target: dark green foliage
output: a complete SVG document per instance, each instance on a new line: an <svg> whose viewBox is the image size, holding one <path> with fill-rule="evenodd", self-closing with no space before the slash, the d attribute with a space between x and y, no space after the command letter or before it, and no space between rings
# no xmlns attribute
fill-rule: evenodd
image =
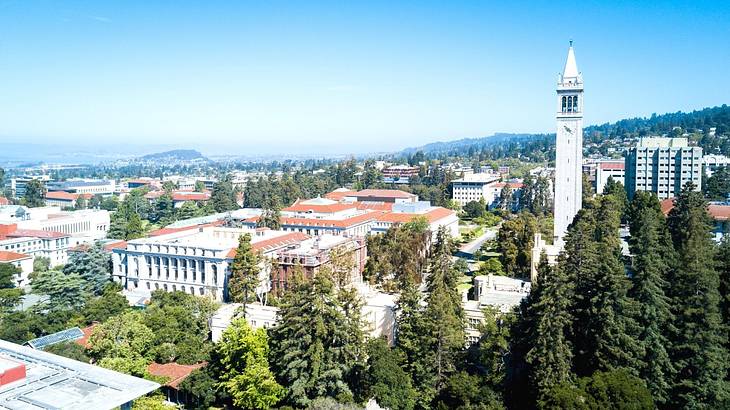
<svg viewBox="0 0 730 410"><path fill-rule="evenodd" d="M534 177L529 174L524 177L523 183L522 194L520 198L520 208L527 210L534 215L539 216L552 213L552 192L549 177L543 176Z"/></svg>
<svg viewBox="0 0 730 410"><path fill-rule="evenodd" d="M22 200L22 204L29 207L41 207L45 205L45 195L47 191L42 181L38 179L31 179L26 185L24 198L23 196Z"/></svg>
<svg viewBox="0 0 730 410"><path fill-rule="evenodd" d="M535 233L538 233L538 221L533 215L527 212L522 212L515 218L504 222L499 230L497 238L498 250L501 254L500 258L506 274L511 277L528 278L530 275L531 263L531 255Z"/></svg>
<svg viewBox="0 0 730 410"><path fill-rule="evenodd" d="M246 234L239 237L239 243L231 268L231 276L229 280L229 297L234 302L242 303L244 312L247 303L255 299L256 295L255 291L259 283L259 255L253 251L251 244L251 234Z"/></svg>
<svg viewBox="0 0 730 410"><path fill-rule="evenodd" d="M8 263L0 263L0 318L4 312L5 313L12 311L16 305L20 303L23 293L22 289L17 289L15 286L16 278L21 272L21 270L13 265Z"/></svg>
<svg viewBox="0 0 730 410"><path fill-rule="evenodd" d="M678 371L671 402L682 407L696 407L701 406L718 407L723 400L727 400L727 386L723 383L728 367L728 356L724 346L727 342L727 333L723 325L720 311L719 276L715 264L715 245L711 238L711 223L702 194L694 191L694 186L690 182L684 186L669 215L668 222L677 256L676 271L671 283L672 306L675 317L676 332L673 336L671 356Z"/></svg>
<svg viewBox="0 0 730 410"><path fill-rule="evenodd" d="M465 204L463 208L464 211L469 218L479 218L484 216L487 212L485 203L483 201L471 201Z"/></svg>
<svg viewBox="0 0 730 410"><path fill-rule="evenodd" d="M292 285L282 298L277 326L272 329L270 342L272 363L279 382L287 388L287 396L285 400L292 405L304 407L317 397L331 397L341 401L350 401L354 398L351 385L348 384L356 364L362 361L364 347L362 343L361 335L358 303L351 299L345 303L344 298L339 296L331 277L332 273L325 269L321 269L310 282L300 277L293 278Z"/></svg>
<svg viewBox="0 0 730 410"><path fill-rule="evenodd" d="M46 352L52 353L82 362L86 363L90 363L90 357L86 353L86 349L82 346L72 341L73 342L63 342L54 344L47 347L45 349Z"/></svg>
<svg viewBox="0 0 730 410"><path fill-rule="evenodd" d="M674 371L674 367L669 357L669 341L667 337L674 321L671 309L671 303L666 294L669 283L667 279L671 276L674 256L671 240L657 197L651 193L640 191L635 194L628 213L630 217L629 223L632 234L629 244L631 252L634 256L633 263L633 281L629 296L639 304L638 314L635 318L639 328L638 340L641 346L641 365L638 373L645 381L655 400L659 405L668 402Z"/></svg>
<svg viewBox="0 0 730 410"><path fill-rule="evenodd" d="M476 375L471 375L466 372L462 371L450 376L435 401L434 409L443 409L470 410L474 409L487 410L499 410L504 408L499 397L485 382L482 378Z"/></svg>
<svg viewBox="0 0 730 410"><path fill-rule="evenodd" d="M573 355L571 343L568 339L571 328L571 321L570 304L573 294L572 284L560 267L552 267L548 265L547 255L543 253L539 264L538 273L536 296L531 302L534 310L535 330L534 344L527 354L526 359L531 366L531 383L536 389L538 403L542 403L548 391L562 383L569 382L573 376L571 371Z"/></svg>
<svg viewBox="0 0 730 410"><path fill-rule="evenodd" d="M32 289L33 293L48 296L48 300L39 305L51 311L62 311L78 309L83 306L85 302L91 295L88 284L80 274L76 273L66 274L60 271L54 270L49 270L36 275L32 282Z"/></svg>
<svg viewBox="0 0 730 410"><path fill-rule="evenodd" d="M102 322L113 316L123 313L130 306L127 300L120 292L120 286L115 283L108 283L105 287L101 295L97 297L88 299L81 312L85 324L90 324L94 322Z"/></svg>
<svg viewBox="0 0 730 410"><path fill-rule="evenodd" d="M179 388L180 392L187 394L191 399L192 403L188 404L188 407L201 410L207 410L217 401L217 395L218 383L217 378L212 369L211 365L195 370L186 378L180 383Z"/></svg>
<svg viewBox="0 0 730 410"><path fill-rule="evenodd" d="M87 291L95 295L101 294L105 287L110 282L112 267L111 254L104 251L100 244L97 244L85 252L76 252L72 253L67 264L63 267L63 273L68 274L77 273L82 277L85 282Z"/></svg>
<svg viewBox="0 0 730 410"><path fill-rule="evenodd" d="M610 175L604 188L603 195L611 195L615 197L617 205L620 206L618 210L622 216L627 212L628 204L629 206L627 193L622 183L613 179Z"/></svg>
<svg viewBox="0 0 730 410"><path fill-rule="evenodd" d="M365 379L365 398L374 398L380 406L394 410L409 410L415 407L416 391L413 387L410 375L401 368L403 357L398 351L389 347L387 341L381 338L376 338L368 342L367 349L368 354L367 369Z"/></svg>
<svg viewBox="0 0 730 410"><path fill-rule="evenodd" d="M703 192L704 192L707 199L711 200L722 201L727 200L730 196L730 170L726 165L716 170L711 177L707 178L702 185Z"/></svg>
<svg viewBox="0 0 730 410"><path fill-rule="evenodd" d="M367 239L368 252L369 256L363 276L372 284L377 285L387 292L395 291L405 288L406 283L420 284L427 262L428 244L430 240L430 234L427 227L418 220L404 224L396 224L391 227L382 235L370 235Z"/></svg>
<svg viewBox="0 0 730 410"><path fill-rule="evenodd" d="M210 201L216 212L223 212L238 209L238 206L236 202L236 196L230 177L226 176L214 184L211 195Z"/></svg>
<svg viewBox="0 0 730 410"><path fill-rule="evenodd" d="M597 372L591 376L579 379L576 385L569 382L556 386L547 393L542 409L556 409L603 410L615 409L620 410L636 410L643 409L650 410L655 408L651 394L642 380L634 376L630 372L623 369L619 369L609 372Z"/></svg>
<svg viewBox="0 0 730 410"><path fill-rule="evenodd" d="M718 269L720 276L720 286L719 288L721 300L720 304L723 321L726 327L730 327L730 235L726 235L723 239L718 249L717 255L718 265ZM730 349L730 340L726 344L726 348Z"/></svg>

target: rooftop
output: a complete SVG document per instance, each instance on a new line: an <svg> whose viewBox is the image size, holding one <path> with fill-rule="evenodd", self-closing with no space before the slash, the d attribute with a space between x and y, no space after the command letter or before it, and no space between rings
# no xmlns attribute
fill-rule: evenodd
<svg viewBox="0 0 730 410"><path fill-rule="evenodd" d="M347 196L351 196L361 198L367 197L388 198L397 198L410 199L416 197L416 195L411 193L406 192L401 190L377 189L365 189L354 193Z"/></svg>
<svg viewBox="0 0 730 410"><path fill-rule="evenodd" d="M25 259L31 258L31 256L25 254L8 251L0 251L0 262L12 262Z"/></svg>
<svg viewBox="0 0 730 410"><path fill-rule="evenodd" d="M147 369L149 373L155 376L164 377L169 380L164 385L177 389L180 383L186 378L195 370L204 367L208 363L200 363L192 365L185 365L174 363L159 364L157 363L151 363Z"/></svg>
<svg viewBox="0 0 730 410"><path fill-rule="evenodd" d="M159 384L149 381L31 348L0 340L0 354L10 359L25 364L27 377L0 387L0 409L12 410L67 409L112 409L127 403L158 388Z"/></svg>

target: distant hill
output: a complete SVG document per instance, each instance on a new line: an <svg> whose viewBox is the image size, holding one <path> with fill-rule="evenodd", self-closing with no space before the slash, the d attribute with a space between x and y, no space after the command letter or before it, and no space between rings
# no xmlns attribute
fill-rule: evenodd
<svg viewBox="0 0 730 410"><path fill-rule="evenodd" d="M190 149L191 150L180 149L150 154L140 157L140 160L146 161L161 160L174 160L181 161L208 160L199 151Z"/></svg>
<svg viewBox="0 0 730 410"><path fill-rule="evenodd" d="M672 135L684 135L704 149L705 153L714 153L730 155L730 106L724 105L684 113L680 112L659 115L654 114L650 117L625 119L610 123L584 127L584 146L595 145L591 150L604 153L606 146L617 146L622 140L645 136ZM496 158L525 155L534 159L551 158L549 151L554 147L554 133L536 134L516 134L498 133L491 136L478 138L468 138L451 141L430 143L419 147L406 148L394 155L398 157L408 157L420 152L429 157L445 155L463 155L478 152L488 152L489 157ZM710 133L710 128L715 128L715 133Z"/></svg>
<svg viewBox="0 0 730 410"><path fill-rule="evenodd" d="M475 138L467 138L451 141L430 143L419 147L413 147L402 150L399 154L406 156L420 151L426 154L435 154L455 152L459 152L470 149L480 149L499 144L509 142L525 142L546 136L543 134L521 134L497 133L490 136Z"/></svg>

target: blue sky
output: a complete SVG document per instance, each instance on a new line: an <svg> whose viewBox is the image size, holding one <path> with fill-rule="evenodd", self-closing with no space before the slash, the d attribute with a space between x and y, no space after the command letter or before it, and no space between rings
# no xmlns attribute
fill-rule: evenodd
<svg viewBox="0 0 730 410"><path fill-rule="evenodd" d="M600 123L628 117L701 108L730 102L730 1L486 2L414 2L144 1L64 1L0 0L0 139L11 142L94 144L127 142L131 144L171 144L240 153L301 152L351 153L390 150L441 140L483 136L496 132L551 132L554 127L554 90L557 73L562 69L569 39L574 40L578 64L586 83L586 124Z"/></svg>

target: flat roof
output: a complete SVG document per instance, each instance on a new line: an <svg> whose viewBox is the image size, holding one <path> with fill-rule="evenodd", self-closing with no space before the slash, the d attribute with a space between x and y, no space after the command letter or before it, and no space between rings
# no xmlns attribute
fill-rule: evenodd
<svg viewBox="0 0 730 410"><path fill-rule="evenodd" d="M113 409L159 388L159 384L143 379L135 377L16 344L0 340L0 355L26 364L26 378L0 387L0 409L6 410L71 409Z"/></svg>

